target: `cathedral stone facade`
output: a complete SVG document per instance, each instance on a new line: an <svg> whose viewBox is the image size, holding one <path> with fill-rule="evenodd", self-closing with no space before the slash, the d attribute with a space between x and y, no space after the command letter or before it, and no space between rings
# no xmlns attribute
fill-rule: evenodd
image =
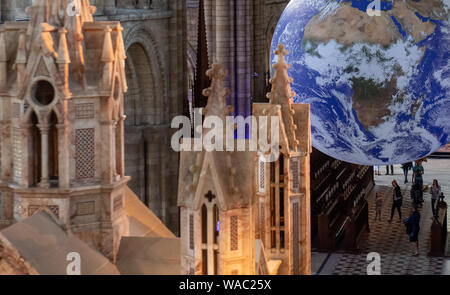
<svg viewBox="0 0 450 295"><path fill-rule="evenodd" d="M222 63L229 73L225 84L231 92L227 102L234 107L237 114L246 115L251 114L251 102L267 102L266 93L270 91L270 74L272 62L270 60L270 45L275 28L281 15L289 0L187 0L187 45L188 73L191 81L188 85L191 90L193 86L193 78L198 74L203 74L197 72L197 50L201 41L198 36L200 2L203 1L203 7L207 45L200 49L207 51L209 63Z"/></svg>
<svg viewBox="0 0 450 295"><path fill-rule="evenodd" d="M124 173L124 133L123 93L128 89L123 64L126 58L120 23L115 21L93 22L92 15L96 8L82 1L80 16L59 15L60 7L50 6L45 1L41 0L26 8L31 20L27 22L6 22L0 32L1 45L0 56L2 65L1 78L1 117L2 126L1 149L1 160L2 222L9 224L27 218L43 208L49 210L84 241L101 251L106 256L112 258L117 252L121 236L125 233L120 225L125 218L123 208L124 189L129 179ZM68 40L77 40L68 44Z"/></svg>
<svg viewBox="0 0 450 295"><path fill-rule="evenodd" d="M276 118L280 121L279 142L274 143L275 137L271 135L270 144L280 145L280 156L269 163L266 153L251 151L181 151L178 203L181 208L181 257L182 273L202 275L249 275L254 274L265 275L272 274L295 275L311 273L310 264L310 192L309 161L311 150L309 105L293 104L294 93L290 89L291 78L287 74L288 66L285 61L286 50L281 44L276 52L278 59L272 84L272 90L267 96L271 102L254 104L253 114L258 122L265 117ZM211 87L205 90L204 94L209 97L205 112L205 121L213 116L225 122L230 109L226 101L228 91L224 87L227 71L216 63L206 74L211 78ZM245 139L236 139L235 148L240 140L249 143ZM257 129L264 128L260 122ZM203 130L205 138L209 131ZM269 127L268 133L273 134Z"/></svg>
<svg viewBox="0 0 450 295"><path fill-rule="evenodd" d="M179 274L179 240L137 197L128 187L130 177L125 175L125 119L124 94L128 89L125 61L127 57L121 22L113 20L94 20L95 7L86 0L81 0L78 13L68 12L65 2L46 0L36 0L25 10L30 18L26 21L7 21L0 28L0 131L1 179L0 183L1 217L0 246L0 271L12 274L64 274L67 250L79 248L83 259L93 259L90 267L84 269L84 273L127 273L140 274L161 272ZM139 248L146 249L137 266L132 249ZM52 259L43 259L49 252L46 245L52 250ZM101 262L107 266L96 270L95 265ZM154 267L158 260L162 267Z"/></svg>
<svg viewBox="0 0 450 295"><path fill-rule="evenodd" d="M176 203L179 155L170 149L170 139L172 132L170 125L171 119L183 112L183 106L187 103L194 86L193 82L197 72L197 44L200 0L116 0L89 0L90 4L97 8L92 18L99 21L120 21L123 29L122 33L126 55L125 70L128 86L124 101L124 124L125 174L131 177L129 186L152 211L175 233L179 235L179 210ZM269 76L270 63L269 58L271 38L279 17L287 4L288 0L203 0L205 24L209 65L216 61L223 64L228 71L226 85L231 91L227 102L234 107L236 114L251 114L251 102L266 102L265 94L270 91ZM31 5L32 0L0 0L0 22L30 19L25 8Z"/></svg>
<svg viewBox="0 0 450 295"><path fill-rule="evenodd" d="M125 62L125 73L129 88L124 99L124 114L126 118L123 131L125 138L124 145L125 153L124 166L125 174L131 177L129 185L145 204L177 234L179 225L178 210L176 203L178 164L178 155L170 149L170 119L182 112L183 97L187 97L186 61L186 36L185 15L186 5L185 1L171 0L141 0L137 1L125 0L90 0L90 4L97 8L92 17L97 21L120 21L123 30L122 32L126 57ZM31 6L32 0L1 0L0 20L3 22L16 20L21 21L30 19L25 7ZM6 66L12 66L11 59Z"/></svg>

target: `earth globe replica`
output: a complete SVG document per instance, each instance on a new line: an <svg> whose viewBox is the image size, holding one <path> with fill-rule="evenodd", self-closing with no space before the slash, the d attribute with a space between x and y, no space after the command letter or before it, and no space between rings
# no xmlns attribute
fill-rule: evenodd
<svg viewBox="0 0 450 295"><path fill-rule="evenodd" d="M397 0L393 1L309 0L291 0L280 18L273 37L272 53L281 42L290 53L285 59L292 65L289 74L294 80L291 86L296 93L294 102L311 104L311 123L313 146L325 154L347 162L364 165L377 165L398 164L420 159L438 150L450 140L450 37L449 0ZM272 61L276 62L276 56L272 55Z"/></svg>

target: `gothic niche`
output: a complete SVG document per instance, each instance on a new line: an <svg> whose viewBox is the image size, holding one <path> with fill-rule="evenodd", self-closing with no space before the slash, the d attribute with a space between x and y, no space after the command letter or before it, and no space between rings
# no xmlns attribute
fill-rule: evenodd
<svg viewBox="0 0 450 295"><path fill-rule="evenodd" d="M50 186L53 187L58 187L59 170L58 151L58 131L56 127L58 123L56 114L52 111L49 121L49 133L48 138L49 142L48 147L49 168L48 166Z"/></svg>
<svg viewBox="0 0 450 295"><path fill-rule="evenodd" d="M28 163L31 165L28 165L29 170L28 175L29 177L28 182L30 187L36 187L40 183L41 179L41 165L42 167L41 158L41 140L40 131L38 127L38 119L35 113L36 112L32 112L29 122L29 127L28 156L29 154Z"/></svg>
<svg viewBox="0 0 450 295"><path fill-rule="evenodd" d="M39 124L38 119L35 112L32 112L29 122L29 127L28 156L29 154L28 162L30 163L28 173L28 179L29 187L58 187L59 170L58 153L58 132L57 127L58 121L55 112L52 112L49 117L48 124ZM47 163L44 166L43 163Z"/></svg>
<svg viewBox="0 0 450 295"><path fill-rule="evenodd" d="M216 197L210 190L205 196L205 201L201 208L201 218L202 240L201 248L202 250L202 275L219 275L219 261L219 229L220 231L219 209L217 205Z"/></svg>

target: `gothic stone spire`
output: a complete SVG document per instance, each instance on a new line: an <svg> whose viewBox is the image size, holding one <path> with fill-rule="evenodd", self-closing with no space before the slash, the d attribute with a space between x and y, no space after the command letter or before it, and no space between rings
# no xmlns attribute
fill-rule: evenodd
<svg viewBox="0 0 450 295"><path fill-rule="evenodd" d="M279 44L276 51L274 53L278 58L277 62L273 67L275 71L274 75L270 82L272 85L272 90L267 95L272 105L278 105L281 107L282 117L282 123L289 142L289 146L291 150L296 150L299 144L295 134L297 127L295 124L293 119L295 114L293 107L293 99L296 94L291 89L290 84L293 80L288 74L288 70L291 66L286 63L285 56L290 53L285 48L283 44Z"/></svg>
<svg viewBox="0 0 450 295"><path fill-rule="evenodd" d="M230 93L229 90L224 87L224 80L227 74L227 70L223 69L223 66L219 64L213 64L211 69L210 69L205 73L211 80L211 86L203 91L203 95L208 98L205 114L206 117L211 116L217 116L223 119L224 123L227 115L230 111L230 107L227 104L226 96Z"/></svg>

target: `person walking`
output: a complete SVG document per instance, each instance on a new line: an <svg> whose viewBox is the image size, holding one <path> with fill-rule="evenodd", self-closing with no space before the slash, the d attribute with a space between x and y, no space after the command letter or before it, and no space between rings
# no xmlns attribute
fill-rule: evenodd
<svg viewBox="0 0 450 295"><path fill-rule="evenodd" d="M433 184L430 188L431 199L432 209L433 216L436 216L437 211L436 208L436 204L439 197L441 193L441 187L440 187L438 182L437 179L433 179Z"/></svg>
<svg viewBox="0 0 450 295"><path fill-rule="evenodd" d="M381 213L383 200L381 195L378 191L376 194L375 206L376 204L376 212L375 221L381 221Z"/></svg>
<svg viewBox="0 0 450 295"><path fill-rule="evenodd" d="M415 243L415 250L413 254L413 256L418 256L419 254L419 240L418 240L420 229L420 217L421 219L420 213L419 213L417 204L414 204L412 212L410 216L404 222L406 226L406 231L409 237L409 241L413 243Z"/></svg>
<svg viewBox="0 0 450 295"><path fill-rule="evenodd" d="M416 164L413 169L413 176L412 181L414 186L415 185L418 187L423 188L423 179L422 175L424 174L424 169L422 165L421 161L417 161Z"/></svg>
<svg viewBox="0 0 450 295"><path fill-rule="evenodd" d="M405 178L404 182L405 184L408 183L408 174L409 170L411 170L413 166L412 162L410 162L402 164L402 169L404 173Z"/></svg>
<svg viewBox="0 0 450 295"><path fill-rule="evenodd" d="M392 183L393 188L394 186L393 195L393 201L391 211L391 216L389 222L390 223L391 223L395 212L395 209L397 209L399 216L399 220L401 223L402 219L402 211L401 213L402 201L403 197L402 196L401 190L396 180L393 180Z"/></svg>

